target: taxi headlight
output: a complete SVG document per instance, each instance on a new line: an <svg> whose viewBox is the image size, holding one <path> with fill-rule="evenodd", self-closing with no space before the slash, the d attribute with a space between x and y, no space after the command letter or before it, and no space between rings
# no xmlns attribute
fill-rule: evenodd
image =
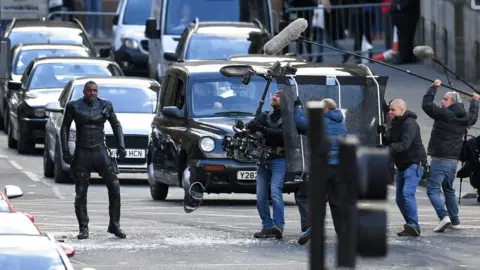
<svg viewBox="0 0 480 270"><path fill-rule="evenodd" d="M123 44L128 48L134 50L138 49L138 42L136 40L128 38L123 38Z"/></svg>
<svg viewBox="0 0 480 270"><path fill-rule="evenodd" d="M206 152L210 152L214 150L215 146L215 142L212 138L208 137L205 137L200 140L200 147L202 151Z"/></svg>

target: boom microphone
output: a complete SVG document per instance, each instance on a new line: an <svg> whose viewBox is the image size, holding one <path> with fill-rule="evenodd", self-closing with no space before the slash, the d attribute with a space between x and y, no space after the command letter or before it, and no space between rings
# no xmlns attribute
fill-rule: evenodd
<svg viewBox="0 0 480 270"><path fill-rule="evenodd" d="M294 41L297 40L300 35L307 29L308 25L308 21L302 18L298 18L286 27L278 34L270 40L264 45L264 51L266 55L274 55L280 51Z"/></svg>
<svg viewBox="0 0 480 270"><path fill-rule="evenodd" d="M436 59L434 51L430 46L416 46L413 50L413 54L418 57L422 59L431 59L438 64L444 69L445 73L445 74L450 85L453 87L453 85L450 80L448 75L448 71L449 72L456 77L455 78L461 81L475 92L480 93L478 90L477 90L463 78L462 78L455 73L451 70L447 68L447 66L440 61L441 60Z"/></svg>

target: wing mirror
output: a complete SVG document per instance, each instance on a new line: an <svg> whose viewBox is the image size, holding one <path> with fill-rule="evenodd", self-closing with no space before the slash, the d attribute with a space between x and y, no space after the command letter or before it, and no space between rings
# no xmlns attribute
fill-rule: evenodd
<svg viewBox="0 0 480 270"><path fill-rule="evenodd" d="M11 199L23 196L23 193L20 187L12 185L6 185L5 188L5 193L8 199Z"/></svg>
<svg viewBox="0 0 480 270"><path fill-rule="evenodd" d="M8 89L16 91L20 90L22 86L22 83L21 82L13 81L9 81L8 84Z"/></svg>
<svg viewBox="0 0 480 270"><path fill-rule="evenodd" d="M63 113L63 109L60 105L58 101L54 101L56 102L51 102L47 103L47 104L45 108L46 111L49 112Z"/></svg>
<svg viewBox="0 0 480 270"><path fill-rule="evenodd" d="M161 34L160 35L160 30L157 30L157 23L156 19L151 17L146 20L145 26L145 36L150 39L159 39Z"/></svg>
<svg viewBox="0 0 480 270"><path fill-rule="evenodd" d="M176 62L178 61L178 57L175 53L167 52L165 53L164 54L164 59L168 61Z"/></svg>
<svg viewBox="0 0 480 270"><path fill-rule="evenodd" d="M171 117L179 118L183 117L183 115L182 111L177 108L179 107L173 106L167 106L162 109L162 113L164 116Z"/></svg>

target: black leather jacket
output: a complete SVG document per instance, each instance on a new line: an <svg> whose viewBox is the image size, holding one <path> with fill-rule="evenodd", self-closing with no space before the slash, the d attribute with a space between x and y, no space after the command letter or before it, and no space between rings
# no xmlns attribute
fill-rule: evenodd
<svg viewBox="0 0 480 270"><path fill-rule="evenodd" d="M64 117L61 128L61 140L63 153L68 155L68 144L69 132L72 121L75 121L76 127L76 147L89 148L93 148L100 145L104 145L105 143L104 123L108 120L110 122L113 132L117 139L117 144L119 149L124 150L125 146L122 128L114 111L112 103L110 101L98 98L98 99L94 104L90 104L80 97L79 99L71 101L67 104Z"/></svg>

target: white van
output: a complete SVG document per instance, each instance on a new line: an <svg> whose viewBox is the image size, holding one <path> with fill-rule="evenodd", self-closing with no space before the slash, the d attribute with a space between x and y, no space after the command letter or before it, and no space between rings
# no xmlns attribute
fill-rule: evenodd
<svg viewBox="0 0 480 270"><path fill-rule="evenodd" d="M151 18L147 19L145 35L150 39L149 44L149 77L156 80L161 81L166 69L166 64L164 60L164 53L174 53L181 35L186 27L197 18L200 22L205 21L210 21L251 22L257 19L270 34L274 33L274 25L272 17L272 7L271 0L152 0L152 9Z"/></svg>
<svg viewBox="0 0 480 270"><path fill-rule="evenodd" d="M151 13L151 4L152 0L120 0L117 10L117 14L113 19L113 29L112 52L114 60L118 63L126 75L148 75L148 40L145 36L145 22L149 17Z"/></svg>

